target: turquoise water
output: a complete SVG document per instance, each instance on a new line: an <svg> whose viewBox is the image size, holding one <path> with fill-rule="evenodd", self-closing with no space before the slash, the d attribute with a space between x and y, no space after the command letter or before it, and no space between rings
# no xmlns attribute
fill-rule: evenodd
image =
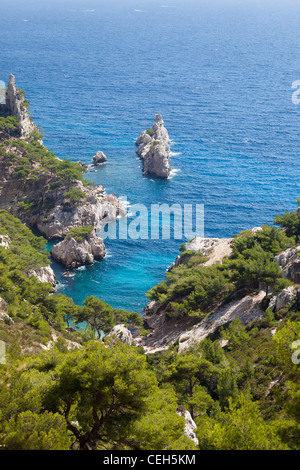
<svg viewBox="0 0 300 470"><path fill-rule="evenodd" d="M153 203L205 204L205 236L226 237L265 222L272 223L275 214L294 209L299 195L300 107L292 103L292 83L300 78L299 62L300 52L299 35L300 5L295 1L201 1L157 0L81 1L19 2L1 2L0 26L1 66L0 80L7 81L9 73L15 73L17 86L26 90L33 119L45 132L44 142L58 157L89 163L98 149L108 156L108 162L86 177L119 196L126 196L131 204L143 203L148 207ZM145 292L162 279L167 268L176 257L182 240L106 240L108 255L104 261L75 271L73 277L63 277L64 269L57 264L53 265L60 283L58 289L81 304L87 295L97 295L114 306L140 311L146 303ZM156 112L161 113L172 140L172 168L176 170L168 181L158 181L143 177L140 162L137 158L135 140L141 131L151 126Z"/></svg>

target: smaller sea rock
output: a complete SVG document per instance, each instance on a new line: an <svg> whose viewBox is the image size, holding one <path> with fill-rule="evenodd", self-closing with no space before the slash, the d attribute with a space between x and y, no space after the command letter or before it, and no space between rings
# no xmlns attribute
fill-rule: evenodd
<svg viewBox="0 0 300 470"><path fill-rule="evenodd" d="M96 155L93 158L94 165L96 166L106 162L107 160L107 158L105 154L101 151L97 151Z"/></svg>

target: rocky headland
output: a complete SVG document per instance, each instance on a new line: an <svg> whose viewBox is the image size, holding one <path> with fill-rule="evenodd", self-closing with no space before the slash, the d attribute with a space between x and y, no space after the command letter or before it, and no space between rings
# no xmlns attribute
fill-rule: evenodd
<svg viewBox="0 0 300 470"><path fill-rule="evenodd" d="M267 308L276 313L291 304L295 299L300 298L300 259L299 255L300 245L282 251L273 258L273 262L278 264L283 278L295 284L283 288L278 294L274 295L271 289L266 288L266 284L262 282L251 292L244 289L234 293L222 302L218 303L211 302L211 307L202 318L197 316L177 315L170 314L170 303L164 303L157 300L151 300L144 309L143 315L144 328L149 331L148 335L138 339L138 344L142 345L147 353L153 353L163 350L168 349L171 344L178 343L178 352L181 353L198 344L206 338L212 335L221 327L227 325L234 320L240 320L243 325L262 319ZM207 267L221 264L232 255L232 245L234 238L222 239L197 237L185 245L186 250L182 255L178 255L176 259L169 268L168 272L174 271L186 262L187 255L196 257L200 255L199 266ZM256 227L248 231L254 234L261 231L262 227Z"/></svg>
<svg viewBox="0 0 300 470"><path fill-rule="evenodd" d="M0 105L0 116L2 116L2 132L0 136L0 209L5 209L31 228L36 229L48 240L53 239L63 240L73 228L91 226L96 230L100 229L102 224L115 220L119 216L126 216L127 212L118 199L114 194L107 194L102 186L96 186L85 180L83 176L86 171L86 165L59 159L42 144L42 137L28 113L29 103L24 99L25 92L16 88L14 75L10 75L7 89L6 103ZM96 243L97 236L89 237L79 248L67 240L65 244L69 250L74 249L73 253L66 256L60 256L62 262L69 266L72 257L71 266L89 263L92 258L99 259L105 255L105 248L101 239ZM106 157L102 153L96 155L95 164ZM14 119L12 128L11 122L6 119Z"/></svg>
<svg viewBox="0 0 300 470"><path fill-rule="evenodd" d="M171 170L169 162L170 154L170 141L167 129L165 128L163 119L160 114L155 114L153 126L147 130L143 131L136 140L136 143L138 147L136 151L143 163L143 176L153 176L164 179L168 177Z"/></svg>

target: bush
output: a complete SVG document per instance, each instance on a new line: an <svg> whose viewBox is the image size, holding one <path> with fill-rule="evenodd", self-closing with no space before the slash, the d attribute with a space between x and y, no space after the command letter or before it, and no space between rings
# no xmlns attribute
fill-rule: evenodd
<svg viewBox="0 0 300 470"><path fill-rule="evenodd" d="M65 193L65 197L70 199L75 202L76 202L82 199L86 198L86 194L84 192L77 188L72 187Z"/></svg>
<svg viewBox="0 0 300 470"><path fill-rule="evenodd" d="M0 133L1 131L5 133L9 136L12 134L14 134L14 135L19 132L19 122L17 118L13 116L9 116L5 118L4 117L0 117Z"/></svg>
<svg viewBox="0 0 300 470"><path fill-rule="evenodd" d="M67 234L66 239L68 240L72 238L73 238L78 242L80 242L90 234L94 227L91 225L88 226L78 227L71 229L69 233Z"/></svg>
<svg viewBox="0 0 300 470"><path fill-rule="evenodd" d="M153 129L151 128L150 128L146 131L149 136L153 136L155 133Z"/></svg>

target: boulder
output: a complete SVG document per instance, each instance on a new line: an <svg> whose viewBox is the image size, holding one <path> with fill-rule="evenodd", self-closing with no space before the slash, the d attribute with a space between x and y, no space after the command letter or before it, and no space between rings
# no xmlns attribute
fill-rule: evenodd
<svg viewBox="0 0 300 470"><path fill-rule="evenodd" d="M106 162L107 160L107 158L105 154L101 151L97 151L96 155L93 158L94 165L96 166Z"/></svg>
<svg viewBox="0 0 300 470"><path fill-rule="evenodd" d="M45 283L51 284L54 288L55 287L57 283L53 269L49 266L45 266L40 268L36 270L32 270L28 272L29 277L33 276L37 278L40 282Z"/></svg>
<svg viewBox="0 0 300 470"><path fill-rule="evenodd" d="M132 345L133 341L133 338L131 332L122 324L118 324L120 325L116 325L111 331L108 336L110 338L115 337L122 342L128 345Z"/></svg>
<svg viewBox="0 0 300 470"><path fill-rule="evenodd" d="M145 307L143 310L144 314L145 314L143 318L145 328L148 329L155 329L159 328L165 323L166 319L166 313L164 312L160 312L162 306L160 302L156 301L150 301Z"/></svg>

